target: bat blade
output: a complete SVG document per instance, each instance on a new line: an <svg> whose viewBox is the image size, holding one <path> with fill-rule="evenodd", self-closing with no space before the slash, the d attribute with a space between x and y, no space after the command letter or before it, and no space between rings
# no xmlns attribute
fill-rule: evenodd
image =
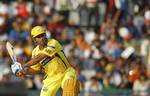
<svg viewBox="0 0 150 96"><path fill-rule="evenodd" d="M11 59L13 62L14 64L16 61L16 57L15 53L13 49L13 47L10 42L7 42L6 44L6 48L11 58Z"/></svg>

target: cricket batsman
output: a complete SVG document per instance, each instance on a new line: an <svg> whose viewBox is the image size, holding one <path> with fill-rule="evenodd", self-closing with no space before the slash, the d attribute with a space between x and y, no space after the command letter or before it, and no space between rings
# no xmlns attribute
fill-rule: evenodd
<svg viewBox="0 0 150 96"><path fill-rule="evenodd" d="M31 35L36 46L33 50L32 53L32 59L30 60L25 64L20 64L19 62L15 62L17 63L11 65L12 72L17 76L20 77L24 75L31 74L29 75L39 74L42 70L43 67L44 69L45 77L46 77L43 81L43 86L41 90L40 96L55 96L59 88L62 88L63 92L63 96L78 96L79 90L79 82L77 79L75 70L68 61L63 51L63 47L61 45L58 41L54 39L49 39L49 41L46 37L46 31L44 27L40 26L34 26L31 31Z"/></svg>

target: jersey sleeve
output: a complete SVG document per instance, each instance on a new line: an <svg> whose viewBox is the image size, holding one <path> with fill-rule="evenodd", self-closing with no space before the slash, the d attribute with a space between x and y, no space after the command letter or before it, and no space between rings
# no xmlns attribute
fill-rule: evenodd
<svg viewBox="0 0 150 96"><path fill-rule="evenodd" d="M51 57L53 57L55 54L56 53L61 50L62 50L62 47L58 41L54 40L50 40L47 45L47 47L42 50L41 53L45 54Z"/></svg>

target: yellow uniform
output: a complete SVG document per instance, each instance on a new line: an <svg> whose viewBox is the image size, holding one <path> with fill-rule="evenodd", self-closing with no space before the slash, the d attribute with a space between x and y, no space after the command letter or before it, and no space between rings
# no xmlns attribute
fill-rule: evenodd
<svg viewBox="0 0 150 96"><path fill-rule="evenodd" d="M39 70L40 66L43 65L44 67L45 72L47 76L45 80L43 82L44 84L42 89L41 92L40 96L55 96L55 95L57 91L60 87L63 87L65 80L70 79L76 79L76 75L75 71L71 66L65 56L63 52L63 48L62 47L58 41L54 39L49 39L47 45L47 47L42 50L39 49L39 46L36 46L32 53L32 57L33 57L39 54L40 53L42 53L48 55L48 58L46 58L42 60L37 64L33 66L30 67L34 69L35 70Z"/></svg>

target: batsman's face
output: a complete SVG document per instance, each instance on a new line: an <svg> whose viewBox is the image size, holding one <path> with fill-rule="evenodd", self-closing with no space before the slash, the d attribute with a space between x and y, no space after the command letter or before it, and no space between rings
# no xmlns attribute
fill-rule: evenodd
<svg viewBox="0 0 150 96"><path fill-rule="evenodd" d="M47 39L45 34L43 34L38 36L34 38L33 39L35 44L41 46L46 46L47 42Z"/></svg>

